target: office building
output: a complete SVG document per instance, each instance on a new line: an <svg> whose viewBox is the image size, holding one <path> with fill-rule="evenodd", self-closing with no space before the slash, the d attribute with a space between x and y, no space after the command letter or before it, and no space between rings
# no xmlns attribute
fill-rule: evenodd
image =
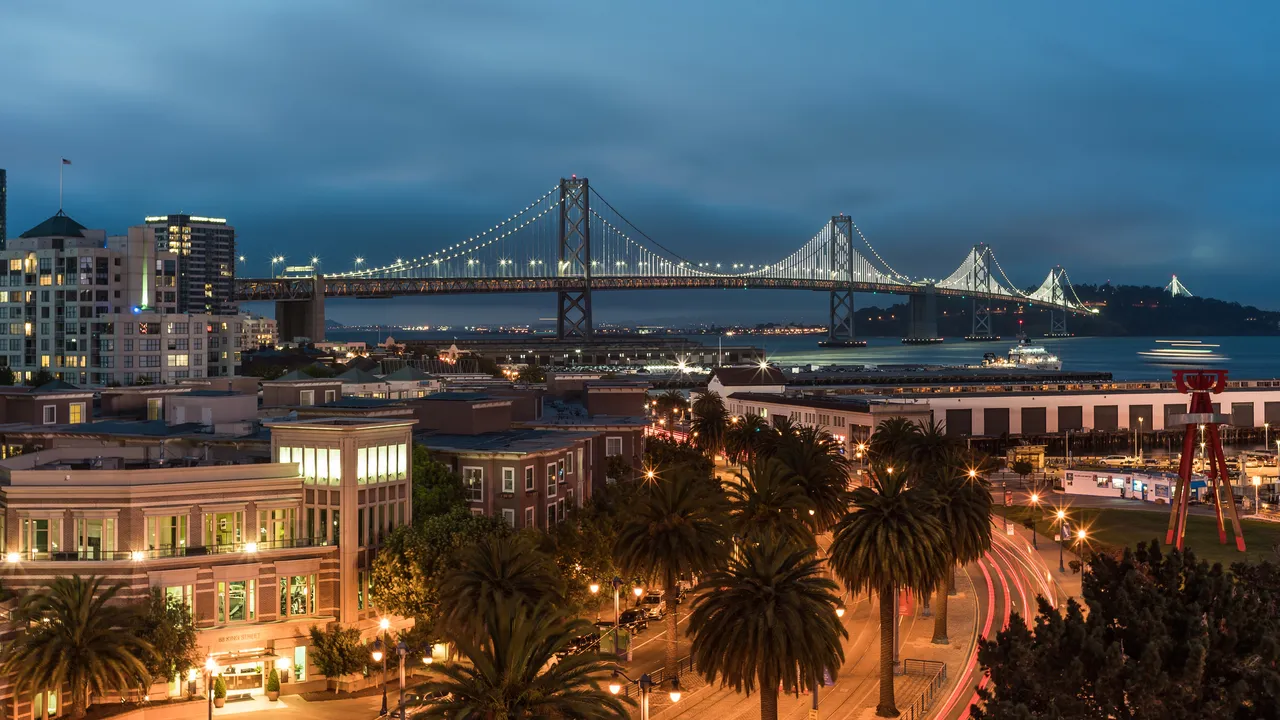
<svg viewBox="0 0 1280 720"><path fill-rule="evenodd" d="M104 230L90 230L61 212L9 242L0 255L0 363L25 381L44 369L60 380L77 385L147 382L174 382L180 379L232 375L240 360L240 318L178 311L178 259L173 252L157 252L153 229L145 226L131 227L125 236L108 236Z"/></svg>
<svg viewBox="0 0 1280 720"><path fill-rule="evenodd" d="M4 250L7 237L7 174L5 169L0 168L0 250Z"/></svg>
<svg viewBox="0 0 1280 720"><path fill-rule="evenodd" d="M234 227L228 225L226 219L182 214L145 217L145 224L155 232L156 251L172 253L177 261L177 312L221 315L237 314L237 307L234 301L234 286L236 263Z"/></svg>

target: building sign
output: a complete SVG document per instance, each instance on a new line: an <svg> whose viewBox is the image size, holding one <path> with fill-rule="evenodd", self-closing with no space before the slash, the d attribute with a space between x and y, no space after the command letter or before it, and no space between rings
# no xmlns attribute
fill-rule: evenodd
<svg viewBox="0 0 1280 720"><path fill-rule="evenodd" d="M220 636L215 638L215 642L220 644L237 643L262 640L262 632L245 632L235 634Z"/></svg>

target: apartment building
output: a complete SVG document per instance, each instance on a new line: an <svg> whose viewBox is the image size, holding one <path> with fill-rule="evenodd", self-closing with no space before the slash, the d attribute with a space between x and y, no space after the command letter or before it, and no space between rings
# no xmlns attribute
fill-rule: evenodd
<svg viewBox="0 0 1280 720"><path fill-rule="evenodd" d="M161 216L149 216L144 219L147 228L153 232L156 251L170 254L176 259L178 267L176 292L178 312L198 314L233 315L238 312L234 299L234 286L236 265L235 242L235 229L227 223L226 219L185 214L172 214Z"/></svg>
<svg viewBox="0 0 1280 720"><path fill-rule="evenodd" d="M269 437L211 432L181 423L107 421L78 426L5 426L5 446L26 446L27 453L0 460L0 538L3 542L0 582L20 595L60 575L94 575L125 584L127 597L142 598L152 587L191 605L199 631L200 653L216 661L230 694L260 694L270 668L280 669L285 693L321 689L324 684L309 656L309 627L337 622L358 628L372 639L382 617L369 597L369 569L378 544L392 528L411 522L410 421L322 418L264 424ZM6 717L25 720L50 699L20 695L0 678L0 704ZM186 691L184 683L166 689L172 696ZM396 629L412 622L390 617Z"/></svg>

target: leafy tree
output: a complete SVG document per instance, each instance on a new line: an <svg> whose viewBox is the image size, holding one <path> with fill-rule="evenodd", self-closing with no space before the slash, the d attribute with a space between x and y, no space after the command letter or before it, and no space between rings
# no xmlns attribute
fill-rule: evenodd
<svg viewBox="0 0 1280 720"><path fill-rule="evenodd" d="M647 439L645 452L644 467L654 469L660 475L672 472L683 472L690 475L710 479L714 477L714 464L708 457L691 444L656 437Z"/></svg>
<svg viewBox="0 0 1280 720"><path fill-rule="evenodd" d="M624 571L635 576L662 580L668 610L665 661L667 677L676 677L678 654L678 615L676 581L683 574L701 575L720 566L728 549L728 534L726 530L726 499L720 486L683 470L667 473L656 481L644 484L640 497L619 531L614 547L615 559Z"/></svg>
<svg viewBox="0 0 1280 720"><path fill-rule="evenodd" d="M829 554L829 563L848 589L855 591L874 591L879 595L880 647L880 688L876 715L892 718L898 714L894 697L893 672L893 640L896 611L895 591L901 589L921 594L933 591L947 570L949 558L945 529L936 514L937 496L923 484L908 482L906 471L891 472L881 465L870 472L871 485L856 488L852 494L853 510L837 526Z"/></svg>
<svg viewBox="0 0 1280 720"><path fill-rule="evenodd" d="M42 367L32 375L24 384L31 387L38 387L53 382L54 378L50 371Z"/></svg>
<svg viewBox="0 0 1280 720"><path fill-rule="evenodd" d="M159 588L152 588L139 613L138 636L152 647L153 653L146 660L147 670L153 681L163 678L171 682L188 669L199 664L197 632L191 610L187 604L180 599L165 595Z"/></svg>
<svg viewBox="0 0 1280 720"><path fill-rule="evenodd" d="M457 552L459 548L477 543L485 537L510 533L510 527L501 519L474 515L464 508L457 508L446 514L426 517L412 526L399 526L388 535L374 560L370 578L374 602L382 611L432 622L436 619L439 601L438 592L440 583L449 571L458 567Z"/></svg>
<svg viewBox="0 0 1280 720"><path fill-rule="evenodd" d="M748 462L745 473L734 473L735 482L726 484L726 490L729 501L729 521L735 536L745 545L764 543L785 543L801 547L815 546L815 538L809 524L809 514L813 507L793 473L777 459L763 458Z"/></svg>
<svg viewBox="0 0 1280 720"><path fill-rule="evenodd" d="M521 369L518 375L519 382L535 384L546 382L546 371L544 367L539 365L528 365Z"/></svg>
<svg viewBox="0 0 1280 720"><path fill-rule="evenodd" d="M713 456L724 449L725 435L729 425L729 416L723 400L719 394L713 391L707 391L699 395L692 406L693 418L691 425L693 444L709 456Z"/></svg>
<svg viewBox="0 0 1280 720"><path fill-rule="evenodd" d="M466 491L462 479L445 464L434 459L425 445L414 443L412 460L413 494L413 513L415 524L431 517L446 514L455 509L468 507Z"/></svg>
<svg viewBox="0 0 1280 720"><path fill-rule="evenodd" d="M634 469L631 463L622 455L612 455L607 457L606 462L606 477L616 481L628 481L633 479L634 473Z"/></svg>
<svg viewBox="0 0 1280 720"><path fill-rule="evenodd" d="M791 472L815 512L806 519L815 533L823 533L833 527L845 513L848 501L848 487L851 465L832 436L817 428L801 427L788 434L779 434L772 449L773 457Z"/></svg>
<svg viewBox="0 0 1280 720"><path fill-rule="evenodd" d="M14 372L8 366L0 366L0 386L14 386L16 379Z"/></svg>
<svg viewBox="0 0 1280 720"><path fill-rule="evenodd" d="M331 629L323 630L314 625L310 627L311 649L311 659L320 673L332 680L361 671L366 666L367 653L358 629L335 624ZM333 690L337 693L337 684Z"/></svg>
<svg viewBox="0 0 1280 720"><path fill-rule="evenodd" d="M71 693L69 706L72 717L84 718L89 697L135 686L148 677L148 662L152 660L153 648L132 629L138 626L138 607L114 602L124 584L105 586L102 577L57 577L39 589L21 599L11 618L18 635L4 648L3 671L14 685L29 693L61 689L65 684Z"/></svg>
<svg viewBox="0 0 1280 720"><path fill-rule="evenodd" d="M811 551L771 540L745 548L739 559L731 560L726 570L715 571L700 584L689 621L695 667L711 683L718 677L737 692L760 690L761 719L776 720L779 687L786 692L798 691L801 686L813 688L826 669L834 676L844 662L842 639L848 635L836 616L837 584L826 578L821 564Z"/></svg>
<svg viewBox="0 0 1280 720"><path fill-rule="evenodd" d="M589 592L590 583L604 584L618 573L612 554L615 539L622 521L621 512L638 495L639 485L636 481L614 483L595 490L591 498L581 507L572 509L566 521L545 532L530 528L522 531L542 552L551 557L564 587L565 608L580 611L599 606L600 596Z"/></svg>
<svg viewBox="0 0 1280 720"><path fill-rule="evenodd" d="M457 567L446 574L439 589L441 615L453 638L475 637L484 630L482 620L497 602L507 600L520 605L535 606L542 602L553 603L563 598L564 586L549 558L534 547L533 543L520 536L512 535L489 535L472 544L461 548L457 557Z"/></svg>
<svg viewBox="0 0 1280 720"><path fill-rule="evenodd" d="M1020 477L1020 486L1025 486L1026 477L1032 474L1035 468L1032 463L1026 460L1017 460L1010 465L1010 469Z"/></svg>
<svg viewBox="0 0 1280 720"><path fill-rule="evenodd" d="M616 666L593 650L556 658L577 637L591 631L591 625L542 604L532 608L504 598L494 603L482 618L484 630L478 639L459 639L458 650L469 663L451 663L438 669L439 679L424 683L424 693L445 698L421 701L424 706L414 717L460 720L479 720L493 718L575 718L581 720L624 720L629 717L628 707L633 701L613 695L603 686Z"/></svg>
<svg viewBox="0 0 1280 720"><path fill-rule="evenodd" d="M1259 719L1280 717L1280 650L1276 609L1280 604L1280 585L1274 564L1235 565L1231 572L1197 559L1191 551L1162 553L1155 541L1124 552L1120 559L1100 554L1091 562L1082 579L1082 593L1088 612L1072 599L1063 614L1041 597L1033 628L1015 614L1006 629L979 647L979 660L992 679L972 713L974 718L1152 718L1186 720L1205 718Z"/></svg>

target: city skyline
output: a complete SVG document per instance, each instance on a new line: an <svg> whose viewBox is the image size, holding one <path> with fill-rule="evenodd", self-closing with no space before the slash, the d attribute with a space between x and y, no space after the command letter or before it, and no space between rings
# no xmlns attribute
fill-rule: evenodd
<svg viewBox="0 0 1280 720"><path fill-rule="evenodd" d="M150 215L179 211L224 216L237 227L246 261L236 274L265 275L271 256L322 257L324 268L348 269L357 255L386 263L400 247L425 253L485 229L563 175L587 175L651 235L699 260L733 251L761 263L808 237L834 212L848 211L891 263L927 265L920 274L954 267L968 244L990 242L1014 279L1038 282L1046 261L1065 265L1076 281L1163 285L1175 271L1199 293L1271 308L1265 263L1239 263L1241 255L1265 253L1278 223L1266 203L1280 179L1270 165L1276 104L1252 93L1280 71L1265 49L1265 23L1225 14L1090 8L1052 11L999 8L800 9L775 17L709 8L667 12L581 6L535 15L513 6L363 10L275 8L183 9L182 19L207 33L180 39L156 32L144 45L105 47L110 39L158 28L159 18L138 3L125 10L87 9L68 19L54 9L14 9L0 35L18 53L36 49L50 33L85 38L14 82L0 114L0 144L0 166L9 169L9 234L16 235L57 210L57 163L67 156L66 211L87 226L118 232ZM714 293L643 294L643 311L662 319L702 319L756 305L764 320L821 318L824 304L808 293L740 297ZM394 323L443 316L445 321L529 321L552 314L552 303L504 297L401 300L375 306ZM601 320L638 321L636 295L599 298ZM371 305L333 304L333 317L358 322ZM221 32L237 38L235 55L214 53Z"/></svg>

